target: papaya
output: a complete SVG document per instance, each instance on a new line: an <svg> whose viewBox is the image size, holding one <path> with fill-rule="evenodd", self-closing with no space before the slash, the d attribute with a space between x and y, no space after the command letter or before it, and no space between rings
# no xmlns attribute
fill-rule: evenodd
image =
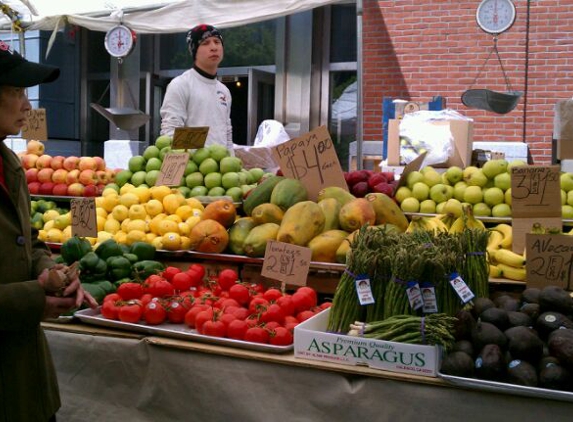
<svg viewBox="0 0 573 422"><path fill-rule="evenodd" d="M334 198L326 198L317 203L319 204L325 216L325 220L324 231L332 230L336 230L340 228L339 221L339 214L341 207L340 202Z"/></svg>
<svg viewBox="0 0 573 422"><path fill-rule="evenodd" d="M312 251L312 261L327 262L336 262L336 253L341 243L346 239L349 234L348 232L341 230L328 230L314 237L307 245Z"/></svg>
<svg viewBox="0 0 573 422"><path fill-rule="evenodd" d="M250 257L264 257L267 243L270 240L276 240L280 225L273 223L264 223L253 228L246 237L244 244L244 250L246 255Z"/></svg>
<svg viewBox="0 0 573 422"><path fill-rule="evenodd" d="M214 253L222 253L226 248L229 241L228 233L224 226L212 219L205 219L207 220L202 220L195 225L191 231L189 237L191 244L191 249L199 252Z"/></svg>
<svg viewBox="0 0 573 422"><path fill-rule="evenodd" d="M317 203L310 201L303 201L295 204L286 211L280 226L277 238L281 242L293 244L300 246L306 246L310 240L323 231L325 220L324 213Z"/></svg>
<svg viewBox="0 0 573 422"><path fill-rule="evenodd" d="M234 204L231 200L225 199L219 199L212 202L207 205L202 213L201 218L203 220L211 219L217 221L227 229L231 227L235 220L237 215L236 208Z"/></svg>
<svg viewBox="0 0 573 422"><path fill-rule="evenodd" d="M254 208L251 214L251 216L254 221L256 225L267 223L271 223L280 224L284 216L284 212L280 206L270 203L263 203Z"/></svg>
<svg viewBox="0 0 573 422"><path fill-rule="evenodd" d="M355 236L356 236L360 229L358 229L347 235L347 237L342 241L337 249L335 254L335 258L337 263L346 264L348 254L351 250L351 245Z"/></svg>
<svg viewBox="0 0 573 422"><path fill-rule="evenodd" d="M286 178L283 176L270 176L250 191L248 195L243 201L243 210L247 216L251 216L252 211L256 206L261 204L270 202L271 195L274 188L280 181Z"/></svg>
<svg viewBox="0 0 573 422"><path fill-rule="evenodd" d="M250 217L241 217L234 222L229 231L229 248L234 254L241 255L245 255L244 247L244 243L249 233L256 225L255 221Z"/></svg>
<svg viewBox="0 0 573 422"><path fill-rule="evenodd" d="M365 197L371 204L376 215L376 223L377 225L389 223L395 225L403 232L405 232L409 224L408 220L404 213L396 202L390 197L382 193L368 193Z"/></svg>
<svg viewBox="0 0 573 422"><path fill-rule="evenodd" d="M333 198L337 200L342 206L354 199L356 199L356 197L346 190L340 187L333 186L327 187L319 191L317 198L317 202L321 202L324 199L329 198Z"/></svg>
<svg viewBox="0 0 573 422"><path fill-rule="evenodd" d="M286 178L279 182L274 188L271 195L270 202L280 207L281 209L286 210L296 203L308 200L308 192L305 186L298 179Z"/></svg>
<svg viewBox="0 0 573 422"><path fill-rule="evenodd" d="M375 224L376 215L370 202L364 198L358 198L349 202L342 207L339 214L339 219L340 227L344 230L351 232L367 224L371 226Z"/></svg>

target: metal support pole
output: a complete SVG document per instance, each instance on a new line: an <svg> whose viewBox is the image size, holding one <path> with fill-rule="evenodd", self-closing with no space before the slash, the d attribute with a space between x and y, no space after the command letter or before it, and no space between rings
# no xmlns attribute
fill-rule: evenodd
<svg viewBox="0 0 573 422"><path fill-rule="evenodd" d="M363 79L362 74L362 59L363 55L362 34L363 0L357 0L356 4L357 22L357 97L356 136L356 144L357 148L356 151L357 169L360 170L363 168L363 150L362 146L363 138L363 90L362 83Z"/></svg>

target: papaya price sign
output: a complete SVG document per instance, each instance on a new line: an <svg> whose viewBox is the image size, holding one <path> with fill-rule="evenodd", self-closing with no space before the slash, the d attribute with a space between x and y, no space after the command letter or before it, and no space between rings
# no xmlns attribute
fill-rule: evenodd
<svg viewBox="0 0 573 422"><path fill-rule="evenodd" d="M70 200L71 223L72 235L80 237L97 237L97 219L95 202L95 198L92 197L88 198L76 198Z"/></svg>
<svg viewBox="0 0 573 422"><path fill-rule="evenodd" d="M527 287L533 287L542 288L548 285L555 285L569 291L573 289L572 271L573 269L573 236L560 234L551 235L549 234L527 234L526 237L526 273Z"/></svg>
<svg viewBox="0 0 573 422"><path fill-rule="evenodd" d="M273 157L286 177L297 179L303 183L307 188L310 200L316 200L321 189L331 186L336 186L348 190L342 169L332 140L325 126L321 126L302 136L288 141L272 148Z"/></svg>
<svg viewBox="0 0 573 422"><path fill-rule="evenodd" d="M301 286L305 286L309 271L312 254L311 250L308 248L282 242L274 241L268 241L266 247L261 274L262 276L278 280L286 284Z"/></svg>

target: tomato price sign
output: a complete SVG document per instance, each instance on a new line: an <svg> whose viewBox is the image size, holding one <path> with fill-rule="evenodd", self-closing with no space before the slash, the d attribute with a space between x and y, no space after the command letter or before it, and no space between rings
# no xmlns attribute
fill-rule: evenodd
<svg viewBox="0 0 573 422"><path fill-rule="evenodd" d="M97 237L97 219L95 202L95 198L91 197L89 198L75 198L70 200L70 208L72 224L72 235L80 237Z"/></svg>
<svg viewBox="0 0 573 422"><path fill-rule="evenodd" d="M533 287L542 288L548 285L555 285L567 290L573 289L572 273L573 267L573 236L559 234L551 235L540 235L527 233L526 238L526 257L527 287Z"/></svg>
<svg viewBox="0 0 573 422"><path fill-rule="evenodd" d="M325 126L321 126L305 135L280 144L272 149L273 156L285 176L300 180L307 188L310 200L316 200L321 189L330 186L337 186L349 190L331 138Z"/></svg>
<svg viewBox="0 0 573 422"><path fill-rule="evenodd" d="M178 128L175 128L172 145L172 149L197 149L203 147L206 141L209 127L182 127Z"/></svg>
<svg viewBox="0 0 573 422"><path fill-rule="evenodd" d="M302 286L306 285L312 254L311 250L308 248L277 241L268 241L266 247L261 275L270 278L281 281L286 284Z"/></svg>
<svg viewBox="0 0 573 422"><path fill-rule="evenodd" d="M46 111L44 108L32 109L28 114L26 125L22 129L22 138L29 140L40 140L44 141L48 139L47 132L47 124Z"/></svg>
<svg viewBox="0 0 573 422"><path fill-rule="evenodd" d="M179 186L185 171L185 169L189 160L189 153L185 152L180 153L169 153L165 155L159 174L156 181L155 186L167 185L168 186Z"/></svg>

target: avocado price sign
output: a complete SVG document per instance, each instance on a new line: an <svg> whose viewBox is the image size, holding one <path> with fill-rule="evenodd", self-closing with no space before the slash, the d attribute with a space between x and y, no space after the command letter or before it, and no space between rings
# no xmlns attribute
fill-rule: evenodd
<svg viewBox="0 0 573 422"><path fill-rule="evenodd" d="M316 129L300 137L292 139L272 148L273 158L279 165L283 173L287 177L298 179L307 187L310 200L316 200L321 189L330 186L337 186L349 190L332 140L325 126L321 126Z"/></svg>
<svg viewBox="0 0 573 422"><path fill-rule="evenodd" d="M286 284L302 286L306 285L312 254L310 248L303 247L278 241L268 241L266 247L261 274L262 276L278 280Z"/></svg>
<svg viewBox="0 0 573 422"><path fill-rule="evenodd" d="M204 146L207 138L209 127L181 127L179 128L175 128L172 145L172 149L196 149L200 148Z"/></svg>
<svg viewBox="0 0 573 422"><path fill-rule="evenodd" d="M88 198L75 198L70 200L71 223L72 236L85 237L97 237L98 230L97 229L97 219L95 202L95 198L92 197Z"/></svg>
<svg viewBox="0 0 573 422"><path fill-rule="evenodd" d="M558 234L553 235L547 234L540 235L527 233L526 238L526 257L527 287L531 287L542 288L548 285L555 285L569 291L573 288L572 274L573 270L573 236Z"/></svg>
<svg viewBox="0 0 573 422"><path fill-rule="evenodd" d="M165 155L159 174L156 181L155 186L167 185L168 186L179 186L185 171L185 169L189 160L189 153L185 152L179 153L169 153Z"/></svg>

